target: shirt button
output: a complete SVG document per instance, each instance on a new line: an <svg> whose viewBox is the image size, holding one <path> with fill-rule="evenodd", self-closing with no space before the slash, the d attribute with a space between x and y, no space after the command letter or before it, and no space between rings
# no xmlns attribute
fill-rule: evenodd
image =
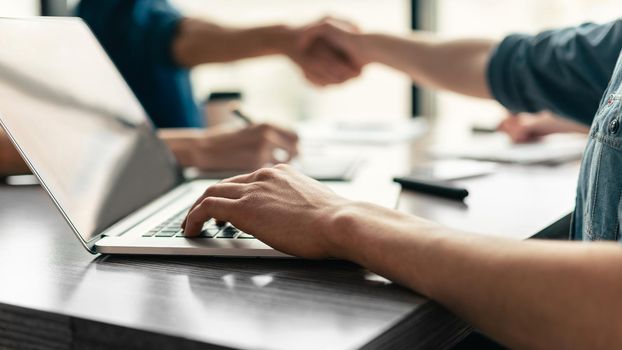
<svg viewBox="0 0 622 350"><path fill-rule="evenodd" d="M612 135L613 134L617 133L618 130L620 125L619 121L616 118L609 123L609 131Z"/></svg>

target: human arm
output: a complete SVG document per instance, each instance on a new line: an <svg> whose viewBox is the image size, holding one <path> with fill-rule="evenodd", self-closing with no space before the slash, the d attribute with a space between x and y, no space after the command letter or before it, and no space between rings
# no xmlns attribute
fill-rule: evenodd
<svg viewBox="0 0 622 350"><path fill-rule="evenodd" d="M513 142L520 143L533 141L543 136L558 133L580 133L587 134L589 131L589 127L579 123L553 115L553 114L547 111L535 114L524 113L515 115L511 114L504 119L498 126L498 130L504 132L511 138Z"/></svg>
<svg viewBox="0 0 622 350"><path fill-rule="evenodd" d="M195 167L205 171L251 171L270 164L276 164L282 162L287 162L298 154L298 137L294 132L269 124L259 124L240 129L232 129L216 127L208 129L158 129L158 136L165 141L181 165L185 167ZM275 159L275 153L277 149L285 151L288 159Z"/></svg>
<svg viewBox="0 0 622 350"><path fill-rule="evenodd" d="M424 87L448 90L467 95L485 98L491 98L486 79L486 67L491 52L497 44L495 40L474 39L444 40L428 33L416 32L406 37L370 33L362 34L346 30L330 20L318 24L303 34L303 46L320 38L345 51L348 56L360 67L370 63L378 63L386 65L408 74L415 83Z"/></svg>
<svg viewBox="0 0 622 350"><path fill-rule="evenodd" d="M332 47L320 42L303 48L300 44L301 38L308 26L297 27L282 25L275 25L247 28L236 28L223 26L205 20L185 18L180 23L172 46L175 61L182 66L191 67L204 63L229 62L241 59L271 55L283 55L288 57L300 67L307 78L312 82L318 85L323 85L339 83L359 75L361 67L355 65L335 47Z"/></svg>
<svg viewBox="0 0 622 350"><path fill-rule="evenodd" d="M0 176L5 176L14 175L25 174L30 172L28 168L23 160L8 138L4 131L0 130Z"/></svg>
<svg viewBox="0 0 622 350"><path fill-rule="evenodd" d="M359 64L374 62L385 64L407 73L418 84L424 87L443 89L477 97L494 98L513 112L536 112L547 110L589 125L611 77L622 46L622 19L604 24L586 24L576 27L547 31L534 35L510 35L500 42L475 39L459 39L445 40L422 33L415 33L405 38L380 34L367 34L359 35L345 31L326 23L309 32L305 41L321 38L343 48L352 59Z"/></svg>
<svg viewBox="0 0 622 350"><path fill-rule="evenodd" d="M488 59L492 50L497 44L495 40L471 39L445 40L421 33L415 33L407 38L402 38L379 34L364 35L360 37L361 52L366 51L366 60L381 63L407 73L416 84L430 88L446 90L466 95L483 98L492 98L486 80L486 70Z"/></svg>
<svg viewBox="0 0 622 350"><path fill-rule="evenodd" d="M354 45L358 45L364 62L377 62L407 73L416 84L430 88L446 90L466 95L483 98L492 98L486 80L486 67L490 53L497 43L491 40L468 39L447 41L420 33L403 38L379 34L372 34L357 36L358 40L354 40Z"/></svg>
<svg viewBox="0 0 622 350"><path fill-rule="evenodd" d="M481 236L445 227L410 215L364 203L352 202L339 197L322 185L295 172L285 165L273 169L262 169L252 174L239 176L209 188L193 207L184 224L186 235L195 235L205 220L212 218L229 222L278 249L290 254L311 258L334 257L353 261L392 280L416 290L446 306L492 337L512 348L540 349L563 348L617 348L622 346L622 278L622 248L614 244L555 243L540 241L520 242Z"/></svg>

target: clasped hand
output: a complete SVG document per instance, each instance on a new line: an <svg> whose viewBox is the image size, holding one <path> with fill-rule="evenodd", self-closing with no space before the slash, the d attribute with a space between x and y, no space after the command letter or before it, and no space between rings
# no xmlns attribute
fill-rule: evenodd
<svg viewBox="0 0 622 350"><path fill-rule="evenodd" d="M363 67L367 63L363 56L362 50L357 50L356 39L360 31L354 24L346 21L330 18L326 18L309 25L302 27L293 30L293 43L286 53L302 70L306 78L312 83L318 86L324 86L342 83L360 75Z"/></svg>

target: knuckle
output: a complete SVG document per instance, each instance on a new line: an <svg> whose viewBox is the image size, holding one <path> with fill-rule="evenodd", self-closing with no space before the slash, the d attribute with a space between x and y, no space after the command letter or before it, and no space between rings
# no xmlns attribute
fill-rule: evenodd
<svg viewBox="0 0 622 350"><path fill-rule="evenodd" d="M239 207L237 208L249 207L247 206L252 206L252 202L255 197L255 193L249 192L243 196L232 205Z"/></svg>
<svg viewBox="0 0 622 350"><path fill-rule="evenodd" d="M212 197L206 197L208 198L204 198L201 202L200 207L205 208L210 207L213 202L213 201Z"/></svg>
<svg viewBox="0 0 622 350"><path fill-rule="evenodd" d="M261 181L265 180L269 180L275 177L275 173L273 169L269 168L264 168L257 170L255 173L255 177L256 179Z"/></svg>
<svg viewBox="0 0 622 350"><path fill-rule="evenodd" d="M204 199L210 198L217 190L217 186L219 185L212 185L206 190L204 194L207 197Z"/></svg>
<svg viewBox="0 0 622 350"><path fill-rule="evenodd" d="M262 133L262 135L267 132L270 131L271 128L269 124L265 123L261 123L256 126L256 130L258 130L261 135Z"/></svg>
<svg viewBox="0 0 622 350"><path fill-rule="evenodd" d="M274 168L278 170L285 171L289 171L291 168L291 166L287 164L283 163L276 165Z"/></svg>
<svg viewBox="0 0 622 350"><path fill-rule="evenodd" d="M261 202L262 194L265 190L265 185L260 184L256 184L254 191L247 194L238 200L237 204L241 207L245 207L250 208L256 207Z"/></svg>
<svg viewBox="0 0 622 350"><path fill-rule="evenodd" d="M212 185L206 189L202 195L203 199L210 197L214 193L214 189L215 185Z"/></svg>
<svg viewBox="0 0 622 350"><path fill-rule="evenodd" d="M261 133L262 141L264 143L269 143L269 140L273 139L276 136L276 132L274 130L270 128L271 129L267 129Z"/></svg>

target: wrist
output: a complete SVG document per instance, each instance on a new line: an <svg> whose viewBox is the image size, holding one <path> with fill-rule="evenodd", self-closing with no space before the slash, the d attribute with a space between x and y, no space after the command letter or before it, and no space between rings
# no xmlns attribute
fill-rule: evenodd
<svg viewBox="0 0 622 350"><path fill-rule="evenodd" d="M273 25L264 27L256 28L258 38L264 51L263 54L274 54L289 55L296 50L296 44L299 33L298 30L292 27L284 25Z"/></svg>
<svg viewBox="0 0 622 350"><path fill-rule="evenodd" d="M325 208L327 220L324 220L325 227L320 231L323 235L322 240L328 244L326 248L331 257L348 260L352 261L351 254L348 250L347 242L356 238L359 231L354 227L359 219L360 211L360 203L346 201L346 202L335 204L329 208Z"/></svg>
<svg viewBox="0 0 622 350"><path fill-rule="evenodd" d="M332 257L353 261L363 266L369 266L369 258L378 246L384 244L396 237L406 234L410 235L417 232L439 232L440 227L436 224L426 220L394 210L392 210L369 203L348 201L328 209L330 219L326 223L329 227L321 230L324 235L323 240L329 244L327 248Z"/></svg>
<svg viewBox="0 0 622 350"><path fill-rule="evenodd" d="M372 34L362 33L364 34L356 34L352 33L354 34L350 34L350 42L353 47L353 51L358 53L357 59L360 61L359 64L364 65L380 61L380 59L376 54L377 50L374 44L376 35Z"/></svg>
<svg viewBox="0 0 622 350"><path fill-rule="evenodd" d="M391 220L400 219L404 218L394 218L402 214L365 202L356 202L346 201L327 209L330 213L328 222L329 228L321 231L326 235L323 240L329 244L327 248L332 257L338 258L355 262L365 266L366 264L365 257L369 249L370 242L372 242L377 228L392 224Z"/></svg>

